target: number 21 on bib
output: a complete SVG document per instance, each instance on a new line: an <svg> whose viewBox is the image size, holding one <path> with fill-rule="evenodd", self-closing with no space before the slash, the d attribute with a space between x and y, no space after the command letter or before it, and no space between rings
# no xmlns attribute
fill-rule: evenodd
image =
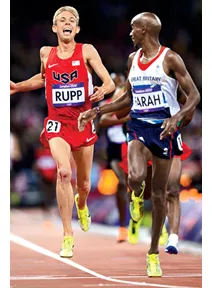
<svg viewBox="0 0 212 288"><path fill-rule="evenodd" d="M61 127L61 123L57 121L52 120L48 120L46 126L46 131L50 133L56 133L60 132Z"/></svg>

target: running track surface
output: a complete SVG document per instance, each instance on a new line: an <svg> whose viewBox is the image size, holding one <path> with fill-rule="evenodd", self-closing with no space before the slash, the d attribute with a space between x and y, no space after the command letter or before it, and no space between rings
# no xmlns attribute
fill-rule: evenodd
<svg viewBox="0 0 212 288"><path fill-rule="evenodd" d="M160 260L163 271L163 278L148 278L146 275L146 254L148 250L148 245L142 242L136 245L131 245L126 242L117 244L114 235L105 235L92 230L92 226L89 232L82 232L78 226L74 226L75 243L74 256L71 260L60 258L58 254L62 243L62 232L61 225L53 221L49 222L44 221L43 213L38 209L22 210L11 210L11 256L10 263L11 267L10 278L10 288L75 288L114 287L118 288L127 287L159 287L163 288L196 287L202 287L202 260L201 256L182 252L177 255L170 255L165 253L163 248L160 249Z"/></svg>

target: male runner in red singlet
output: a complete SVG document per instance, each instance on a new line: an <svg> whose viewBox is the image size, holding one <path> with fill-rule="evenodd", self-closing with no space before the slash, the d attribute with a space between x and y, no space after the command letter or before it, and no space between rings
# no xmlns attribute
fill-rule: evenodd
<svg viewBox="0 0 212 288"><path fill-rule="evenodd" d="M129 56L129 66L130 70L126 86L126 91L120 98L113 102L81 113L78 119L78 127L80 131L84 130L88 122L95 118L99 114L103 114L116 111L131 105L131 120L127 122L128 130L128 183L132 192L130 206L130 214L134 221L138 221L142 218L143 212L143 202L146 175L147 175L146 159L143 150L148 148L152 154L153 171L151 183L152 185L151 197L152 203L152 230L150 247L146 256L147 264L147 273L148 277L161 277L162 275L159 258L159 240L166 215L166 194L169 175L174 155L182 155L182 145L181 134L179 128L188 113L192 111L200 101L200 95L180 56L176 53L168 48L161 45L159 39L159 35L161 28L161 20L154 14L149 12L145 12L137 15L132 19L131 24L132 30L130 34L135 45L141 47L137 52L133 53ZM184 106L180 109L177 99L177 89L179 83L188 98Z"/></svg>
<svg viewBox="0 0 212 288"><path fill-rule="evenodd" d="M86 202L90 189L90 176L93 157L94 144L97 140L97 136L92 121L88 122L83 134L79 132L77 126L77 119L80 113L92 107L92 102L102 100L106 94L111 92L116 88L108 72L104 66L98 53L92 45L75 43L75 35L80 32L79 21L79 15L77 10L70 6L63 6L54 13L52 31L57 34L58 42L58 47L43 47L40 49L41 67L41 73L25 81L16 84L11 81L11 94L26 91L42 88L45 83L46 93L46 99L48 107L48 116L44 122L44 128L41 134L40 139L44 146L50 148L53 157L57 165L57 181L56 190L58 205L63 225L64 238L60 254L61 257L69 258L73 256L74 239L71 222L74 199L73 189L70 182L72 173L70 163L71 151L76 165L77 177L77 193L75 196L75 201L80 225L83 231L88 231L91 222L91 218L89 212ZM100 87L93 87L91 73L94 70L103 83Z"/></svg>

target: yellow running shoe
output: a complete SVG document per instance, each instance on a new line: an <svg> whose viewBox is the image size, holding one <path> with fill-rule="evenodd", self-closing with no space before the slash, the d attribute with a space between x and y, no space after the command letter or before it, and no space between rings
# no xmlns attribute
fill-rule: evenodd
<svg viewBox="0 0 212 288"><path fill-rule="evenodd" d="M91 223L91 217L89 212L88 207L89 206L85 205L84 209L79 209L78 204L78 200L79 196L77 193L75 196L75 201L78 217L81 229L86 232L87 231L89 230Z"/></svg>
<svg viewBox="0 0 212 288"><path fill-rule="evenodd" d="M161 277L162 275L162 269L160 268L159 255L157 254L147 254L147 276L150 277Z"/></svg>
<svg viewBox="0 0 212 288"><path fill-rule="evenodd" d="M168 237L169 237L165 224L164 223L162 230L159 240L159 244L160 246L164 246L168 241Z"/></svg>
<svg viewBox="0 0 212 288"><path fill-rule="evenodd" d="M134 190L133 192L132 190L130 205L130 214L132 219L136 222L137 222L141 219L143 215L144 205L144 197L145 181L143 181L141 185L141 192L139 196L135 196Z"/></svg>
<svg viewBox="0 0 212 288"><path fill-rule="evenodd" d="M129 223L128 230L128 242L132 244L137 244L139 241L139 236L140 228L142 220L141 218L138 222L136 222L131 218Z"/></svg>
<svg viewBox="0 0 212 288"><path fill-rule="evenodd" d="M60 251L60 257L65 258L72 258L73 256L74 240L73 236L64 236L64 237L61 250Z"/></svg>

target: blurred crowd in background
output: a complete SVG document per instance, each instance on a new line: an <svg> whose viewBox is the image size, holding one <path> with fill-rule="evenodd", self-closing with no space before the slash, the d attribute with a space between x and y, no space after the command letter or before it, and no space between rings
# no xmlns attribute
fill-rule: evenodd
<svg viewBox="0 0 212 288"><path fill-rule="evenodd" d="M42 46L52 46L57 45L57 37L51 30L53 14L59 7L67 5L73 6L79 11L81 31L76 38L77 42L92 43L98 51L104 64L110 73L125 73L128 56L134 49L129 34L131 30L130 21L138 13L147 11L156 13L162 21L161 41L162 45L170 47L182 57L197 87L201 94L202 88L202 54L201 35L202 9L200 0L192 0L152 1L148 4L137 4L131 1L77 1L52 3L47 12L40 1L33 2L17 1L11 0L11 64L10 77L15 83L29 78L40 71L40 64L39 51ZM56 166L48 151L44 150L39 141L39 136L43 127L43 121L47 114L44 88L36 91L11 95L11 112L10 116L11 122L11 205L46 205L46 199L54 201L55 193L54 189ZM183 141L192 148L193 152L189 159L183 162L183 176L181 180L182 190L202 194L202 107L200 102L197 108L193 120L182 132ZM109 190L114 190L115 181L112 175L108 175L99 182L107 163L105 128L98 131L99 139L96 145L91 179L92 183L91 193L95 193L112 194ZM99 79L93 74L94 85L99 85Z"/></svg>

